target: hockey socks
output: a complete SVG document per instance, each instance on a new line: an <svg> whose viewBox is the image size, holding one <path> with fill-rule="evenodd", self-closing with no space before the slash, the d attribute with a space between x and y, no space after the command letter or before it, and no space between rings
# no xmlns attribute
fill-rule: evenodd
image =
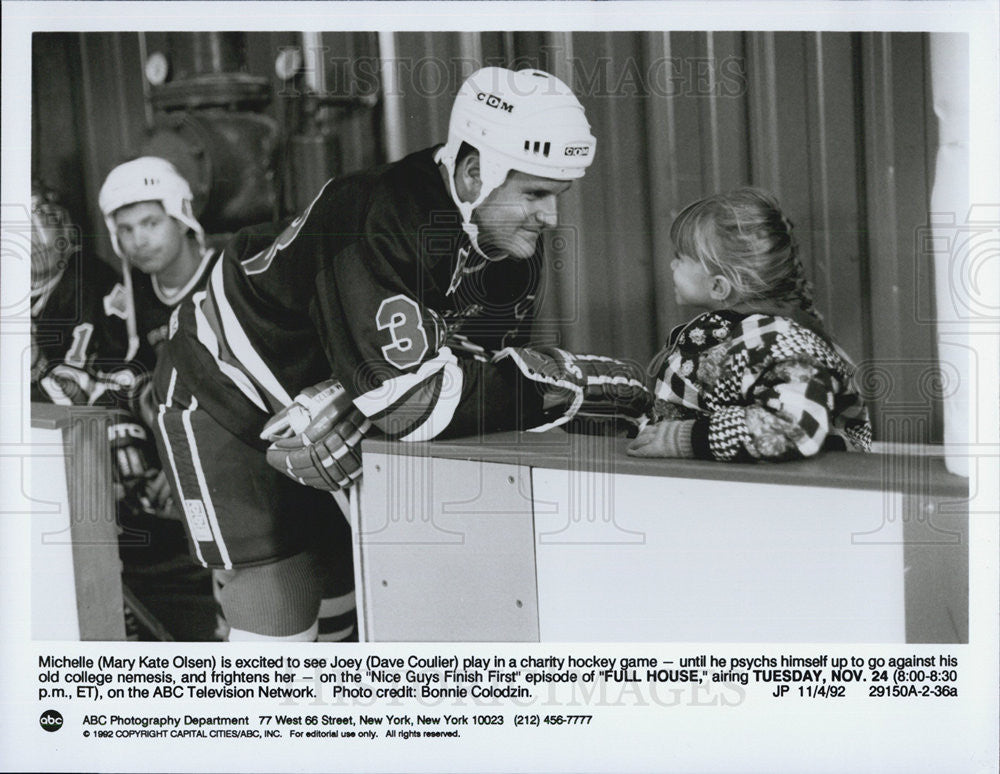
<svg viewBox="0 0 1000 774"><path fill-rule="evenodd" d="M230 627L229 641L261 641L314 641L318 631L318 615L321 590L311 557L305 552L267 565L224 571L219 571L223 581L220 592L221 607Z"/></svg>
<svg viewBox="0 0 1000 774"><path fill-rule="evenodd" d="M357 641L355 596L353 588L350 592L339 597L325 598L321 601L318 623L318 640L325 642L348 641Z"/></svg>

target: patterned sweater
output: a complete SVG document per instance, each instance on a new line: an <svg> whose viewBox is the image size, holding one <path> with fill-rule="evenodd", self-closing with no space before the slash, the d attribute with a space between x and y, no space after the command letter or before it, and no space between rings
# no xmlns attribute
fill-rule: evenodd
<svg viewBox="0 0 1000 774"><path fill-rule="evenodd" d="M721 310L705 313L673 331L664 350L654 359L656 400L650 424L673 420L690 420L690 454L649 456L689 456L726 461L785 460L809 457L824 449L870 450L871 429L866 408L853 383L854 365L825 337L785 316Z"/></svg>

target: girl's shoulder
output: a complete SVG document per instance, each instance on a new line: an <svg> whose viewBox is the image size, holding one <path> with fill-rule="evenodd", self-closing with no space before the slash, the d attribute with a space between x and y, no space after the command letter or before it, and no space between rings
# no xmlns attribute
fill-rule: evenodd
<svg viewBox="0 0 1000 774"><path fill-rule="evenodd" d="M728 341L739 329L741 314L730 310L716 310L703 313L684 324L677 326L668 337L667 346L692 347L701 349Z"/></svg>
<svg viewBox="0 0 1000 774"><path fill-rule="evenodd" d="M684 324L676 327L671 333L667 342L667 347L702 350L726 343L740 343L744 341L750 346L760 346L775 336L806 329L790 318L779 315L750 311L741 311L730 309L721 309L703 313Z"/></svg>
<svg viewBox="0 0 1000 774"><path fill-rule="evenodd" d="M828 336L819 326L817 321L804 322L795 315L769 310L737 310L727 309L709 313L726 320L735 335L745 335L753 337L766 337L770 335L793 335L828 340Z"/></svg>
<svg viewBox="0 0 1000 774"><path fill-rule="evenodd" d="M844 356L830 338L813 326L806 325L789 316L768 311L721 309L703 313L672 330L664 351L678 351L692 354L723 346L731 350L745 350L758 353L762 357L783 353L787 354L810 353L821 357L825 360Z"/></svg>
<svg viewBox="0 0 1000 774"><path fill-rule="evenodd" d="M775 335L804 332L809 332L809 329L797 322L789 316L767 312L730 312L734 317L734 327L742 334L757 337L765 337L769 334Z"/></svg>
<svg viewBox="0 0 1000 774"><path fill-rule="evenodd" d="M732 338L732 343L748 350L756 350L760 357L781 359L806 357L825 366L849 372L854 369L849 357L827 334L816 326L804 324L789 316L758 312L746 313L736 313L740 318Z"/></svg>

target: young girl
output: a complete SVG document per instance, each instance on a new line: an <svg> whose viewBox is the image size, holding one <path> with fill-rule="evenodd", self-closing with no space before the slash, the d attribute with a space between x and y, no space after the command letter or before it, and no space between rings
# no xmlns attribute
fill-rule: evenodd
<svg viewBox="0 0 1000 774"><path fill-rule="evenodd" d="M801 264L790 224L771 195L757 189L745 188L699 200L685 208L672 225L671 236L677 254L671 264L677 303L707 310L670 334L666 347L652 362L649 373L656 376L656 400L649 421L629 447L629 455L648 457L695 457L727 461L782 460L809 457L824 449L870 450L871 433L867 411L853 383L853 365L822 329Z"/></svg>

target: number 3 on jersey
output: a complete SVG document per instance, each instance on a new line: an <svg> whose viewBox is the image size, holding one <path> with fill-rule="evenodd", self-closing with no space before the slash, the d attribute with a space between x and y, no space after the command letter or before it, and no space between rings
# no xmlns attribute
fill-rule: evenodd
<svg viewBox="0 0 1000 774"><path fill-rule="evenodd" d="M398 368L404 370L420 362L428 350L428 341L423 326L423 321L419 306L411 299L403 295L397 295L383 300L376 315L376 322L379 330L388 330L393 342L380 348L386 360Z"/></svg>

